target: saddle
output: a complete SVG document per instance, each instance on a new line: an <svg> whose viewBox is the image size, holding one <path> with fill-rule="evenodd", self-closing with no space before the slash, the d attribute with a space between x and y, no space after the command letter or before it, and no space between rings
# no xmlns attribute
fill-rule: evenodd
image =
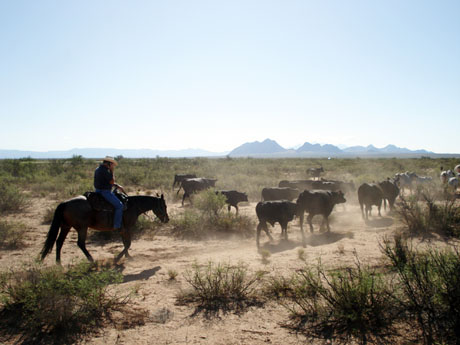
<svg viewBox="0 0 460 345"><path fill-rule="evenodd" d="M114 212L114 206L108 202L101 194L94 192L85 192L83 195L85 196L93 210L98 211ZM124 212L127 208L128 196L122 193L114 192L115 196L123 203L123 210Z"/></svg>

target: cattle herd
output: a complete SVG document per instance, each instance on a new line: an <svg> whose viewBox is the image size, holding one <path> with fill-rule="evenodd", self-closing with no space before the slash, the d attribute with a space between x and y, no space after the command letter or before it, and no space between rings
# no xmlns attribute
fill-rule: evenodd
<svg viewBox="0 0 460 345"><path fill-rule="evenodd" d="M378 215L381 216L381 206L383 201L385 211L387 201L390 209L394 208L395 201L400 193L411 193L415 187L433 182L431 177L419 176L415 172L396 173L394 177L380 182L363 183L356 189L353 181L344 181L320 179L320 174L325 170L322 168L309 168L306 172L312 179L291 181L285 180L280 181L278 187L267 187L262 189L261 194L262 201L258 202L255 209L258 220L256 240L258 248L261 229L265 232L269 238L273 240L267 226L267 222L273 226L277 223L281 225L282 235L287 241L287 226L295 217L299 218L303 243L305 246L305 236L303 228L304 213L308 213L307 220L311 232L313 232L312 218L316 215L321 215L323 219L321 228L325 227L329 233L330 229L328 218L332 212L335 205L346 202L345 195L349 195L357 192L357 196L363 219L367 220L371 214L372 206L376 206L378 210ZM186 198L199 191L214 187L217 180L203 177L199 178L192 174L177 174L174 178L173 187L180 185L177 195L182 188L184 192L182 200L182 206ZM219 190L215 192L225 195L229 212L232 206L238 211L238 202L248 202L247 194L234 190ZM441 167L440 180L448 188L457 189L460 173L460 164L452 170L445 170Z"/></svg>

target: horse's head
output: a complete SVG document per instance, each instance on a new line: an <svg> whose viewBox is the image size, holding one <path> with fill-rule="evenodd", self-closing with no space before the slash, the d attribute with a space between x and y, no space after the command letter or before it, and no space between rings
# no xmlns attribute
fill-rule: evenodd
<svg viewBox="0 0 460 345"><path fill-rule="evenodd" d="M167 206L164 197L163 193L160 198L159 196L158 198L159 202L158 203L158 207L154 207L153 211L157 217L162 221L160 222L166 223L169 221L169 217L167 213Z"/></svg>

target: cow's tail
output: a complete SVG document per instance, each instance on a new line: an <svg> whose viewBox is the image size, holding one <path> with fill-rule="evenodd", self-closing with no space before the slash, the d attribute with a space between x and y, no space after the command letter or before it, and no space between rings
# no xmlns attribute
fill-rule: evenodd
<svg viewBox="0 0 460 345"><path fill-rule="evenodd" d="M177 196L182 188L182 184L181 182L178 190L176 194Z"/></svg>
<svg viewBox="0 0 460 345"><path fill-rule="evenodd" d="M55 243L63 220L63 215L65 206L64 202L58 205L55 211L53 219L45 242L41 252L41 260L43 260L51 251Z"/></svg>

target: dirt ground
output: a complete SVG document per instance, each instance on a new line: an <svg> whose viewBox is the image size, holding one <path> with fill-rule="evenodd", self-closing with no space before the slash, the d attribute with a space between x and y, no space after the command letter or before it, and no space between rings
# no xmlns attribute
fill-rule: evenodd
<svg viewBox="0 0 460 345"><path fill-rule="evenodd" d="M154 239L138 239L133 241L130 251L133 259L123 261L124 283L113 288L124 293L132 292L133 310L146 310L147 316L144 321L136 325L136 320L130 320L130 315L119 315L117 324L109 324L97 334L85 340L86 344L102 345L115 344L298 344L312 343L302 336L291 332L281 325L289 319L287 310L275 302L270 302L261 307L252 307L240 314L229 313L209 318L202 314L194 314L194 306L176 306L176 296L181 290L189 287L182 274L196 263L206 263L211 260L216 263L245 263L252 272L263 270L270 273L290 275L294 270L304 267L305 263L299 257L299 252L302 248L299 224L297 220L288 224L289 241L280 241L280 228L278 224L271 230L276 241L269 243L265 235L261 234L261 247L269 251L268 262L263 262L261 254L257 250L254 238L248 239L193 241L180 240L167 235L156 235ZM311 234L307 229L307 245L304 251L306 262L315 264L319 258L327 267L353 265L355 261L355 251L363 264L380 265L383 259L378 245L385 235L390 235L402 226L389 212L382 209L382 217L378 217L375 209L369 222L364 222L358 205L350 202L336 206L330 218L331 233L318 232L320 217L315 217L315 231ZM26 245L22 250L0 250L0 269L5 270L18 267L37 258L50 226L41 224L47 208L56 206L56 201L36 199L25 212L8 218L23 222L27 226ZM111 260L122 248L121 240L101 244L93 241L87 241L87 248L96 260ZM63 246L62 255L63 266L85 259L76 242L76 232L72 230ZM168 211L171 219L185 210L180 204L168 201ZM241 204L240 211L256 219L255 203ZM45 260L45 265L55 265L55 250ZM176 279L170 280L170 272L178 272ZM313 344L324 344L325 340L316 340Z"/></svg>

